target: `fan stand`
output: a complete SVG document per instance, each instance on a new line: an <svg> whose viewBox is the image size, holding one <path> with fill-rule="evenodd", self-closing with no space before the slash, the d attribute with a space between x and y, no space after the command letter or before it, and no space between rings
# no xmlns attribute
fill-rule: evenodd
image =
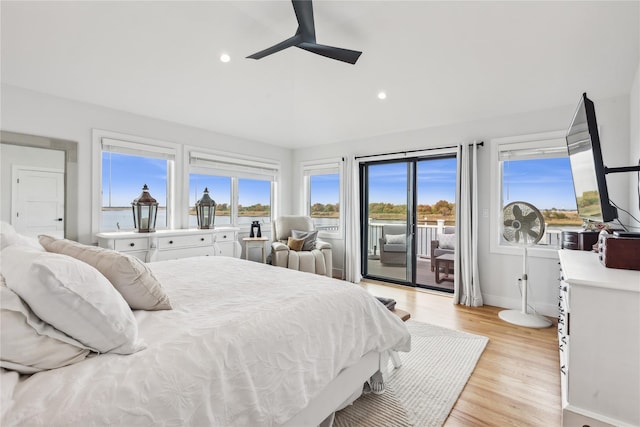
<svg viewBox="0 0 640 427"><path fill-rule="evenodd" d="M499 317L506 322L525 327L534 328L544 328L549 327L553 324L549 319L534 313L529 313L527 306L527 246L524 247L522 285L522 305L521 310L504 310L499 312Z"/></svg>

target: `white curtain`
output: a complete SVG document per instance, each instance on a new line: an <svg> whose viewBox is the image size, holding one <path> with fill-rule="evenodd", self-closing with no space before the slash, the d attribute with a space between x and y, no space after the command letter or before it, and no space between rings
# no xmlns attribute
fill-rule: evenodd
<svg viewBox="0 0 640 427"><path fill-rule="evenodd" d="M456 216L456 244L454 286L454 303L470 306L482 306L483 304L479 280L478 261L478 217L477 164L478 144L475 140L472 144L460 144L457 149L457 165Z"/></svg>
<svg viewBox="0 0 640 427"><path fill-rule="evenodd" d="M361 252L360 229L360 206L359 183L359 162L354 156L350 156L346 161L345 170L345 221L346 225L345 246L345 280L355 283L359 283L361 279Z"/></svg>

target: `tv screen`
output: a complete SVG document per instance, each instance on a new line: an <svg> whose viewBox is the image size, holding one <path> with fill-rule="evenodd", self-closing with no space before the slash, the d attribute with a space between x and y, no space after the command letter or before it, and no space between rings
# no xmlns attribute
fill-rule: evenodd
<svg viewBox="0 0 640 427"><path fill-rule="evenodd" d="M617 218L617 209L610 204L605 176L605 168L603 162L595 112L594 103L588 99L585 92L581 98L577 109L566 136L567 145L574 185L578 212L578 216L587 220L599 222L609 222Z"/></svg>

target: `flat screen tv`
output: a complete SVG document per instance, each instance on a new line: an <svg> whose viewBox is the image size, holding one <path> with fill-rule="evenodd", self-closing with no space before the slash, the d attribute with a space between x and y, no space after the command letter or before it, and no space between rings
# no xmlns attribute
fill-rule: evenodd
<svg viewBox="0 0 640 427"><path fill-rule="evenodd" d="M584 219L597 222L607 222L615 220L618 216L617 209L610 204L605 176L605 167L603 163L601 148L596 118L594 104L584 92L581 98L570 126L567 132L566 138L577 204L578 216Z"/></svg>

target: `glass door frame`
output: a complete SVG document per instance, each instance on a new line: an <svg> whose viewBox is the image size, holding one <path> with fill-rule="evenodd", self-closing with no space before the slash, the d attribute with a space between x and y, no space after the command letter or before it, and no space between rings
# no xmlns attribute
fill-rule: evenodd
<svg viewBox="0 0 640 427"><path fill-rule="evenodd" d="M418 258L416 237L417 233L418 181L418 163L425 161L450 158L457 158L456 153L449 152L440 154L419 156L414 157L367 161L359 163L359 171L361 242L361 276L365 278L414 287L419 287L425 289L431 289L446 292L452 292L445 288L417 283L418 270L417 259ZM386 276L377 276L368 272L370 228L368 219L369 215L369 167L373 165L389 164L390 163L403 163L407 165L407 210L405 219L407 242L405 280Z"/></svg>

